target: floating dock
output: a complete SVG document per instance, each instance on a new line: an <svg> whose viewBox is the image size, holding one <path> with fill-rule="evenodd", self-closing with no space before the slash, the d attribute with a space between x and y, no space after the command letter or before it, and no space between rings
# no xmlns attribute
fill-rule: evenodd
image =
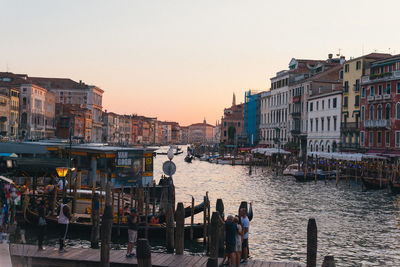
<svg viewBox="0 0 400 267"><path fill-rule="evenodd" d="M14 267L25 266L72 266L81 267L86 266L90 267L99 266L100 258L100 249L80 248L67 248L66 252L60 253L56 247L48 247L43 251L38 251L37 246L22 244L10 244L10 253L12 262ZM170 254L152 253L151 258L152 266L156 267L177 266L193 266L198 267L203 266L207 266L208 257L204 256L180 255ZM120 267L125 266L138 266L136 257L128 258L125 257L126 251L124 250L110 250L110 266L116 266ZM267 262L255 260L249 260L246 267L298 267L299 263L279 262ZM219 264L222 263L222 258L219 258Z"/></svg>

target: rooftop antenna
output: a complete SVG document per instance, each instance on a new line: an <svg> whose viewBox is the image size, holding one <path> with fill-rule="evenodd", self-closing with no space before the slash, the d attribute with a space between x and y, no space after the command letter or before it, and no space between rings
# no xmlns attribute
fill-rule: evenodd
<svg viewBox="0 0 400 267"><path fill-rule="evenodd" d="M341 55L341 49L339 47L339 53L337 55L339 58Z"/></svg>

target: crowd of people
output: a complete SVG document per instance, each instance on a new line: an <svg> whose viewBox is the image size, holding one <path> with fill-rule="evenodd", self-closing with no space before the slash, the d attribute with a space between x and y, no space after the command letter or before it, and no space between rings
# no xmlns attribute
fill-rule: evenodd
<svg viewBox="0 0 400 267"><path fill-rule="evenodd" d="M226 265L238 267L241 263L243 264L247 264L248 254L249 250L248 249L249 227L250 224L247 215L246 209L242 208L240 211L240 216L235 216L229 215L225 222L223 220L220 216L221 223L225 224L225 246L224 257L222 265Z"/></svg>

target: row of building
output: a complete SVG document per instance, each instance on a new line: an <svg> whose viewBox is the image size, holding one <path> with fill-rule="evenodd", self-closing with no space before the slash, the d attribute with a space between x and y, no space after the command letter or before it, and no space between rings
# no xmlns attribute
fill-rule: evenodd
<svg viewBox="0 0 400 267"><path fill-rule="evenodd" d="M160 121L155 117L149 117L134 115L122 115L104 110L102 104L104 91L95 85L88 85L81 81L77 82L67 78L54 78L30 77L25 74L16 74L8 72L0 72L0 135L2 139L13 140L38 140L55 138L66 139L70 138L77 142L89 142L125 145L182 144L191 143L215 143L215 126L209 124L205 121L184 127L175 122Z"/></svg>
<svg viewBox="0 0 400 267"><path fill-rule="evenodd" d="M270 79L270 89L266 91L249 91L245 93L245 100L243 104L238 105L234 102L230 108L225 109L224 115L221 121L221 141L225 143L253 146L258 145L291 149L326 152L343 151L387 152L393 153L400 148L400 55L393 55L382 53L373 53L347 60L342 56L335 58L329 53L328 59L320 60L291 59L288 69L277 72L275 76Z"/></svg>

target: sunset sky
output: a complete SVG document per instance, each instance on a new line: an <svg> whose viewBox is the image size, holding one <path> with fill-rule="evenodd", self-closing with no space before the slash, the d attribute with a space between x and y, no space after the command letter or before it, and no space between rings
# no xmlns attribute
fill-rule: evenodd
<svg viewBox="0 0 400 267"><path fill-rule="evenodd" d="M400 1L359 1L353 0L319 1L270 1L266 0L242 1L229 0L197 1L182 0L136 1L40 1L1 1L0 32L0 70L45 77L66 77L98 86L104 90L103 107L109 111L124 114L137 114L156 117L161 120L177 121L182 125L200 122L205 118L211 124L220 119L224 108L231 105L232 93L236 93L237 102L243 102L244 92L249 89L264 90L269 89L269 80L276 72L286 68L291 58L326 59L329 53L340 53L349 58L375 51L382 52L400 53L399 15Z"/></svg>

